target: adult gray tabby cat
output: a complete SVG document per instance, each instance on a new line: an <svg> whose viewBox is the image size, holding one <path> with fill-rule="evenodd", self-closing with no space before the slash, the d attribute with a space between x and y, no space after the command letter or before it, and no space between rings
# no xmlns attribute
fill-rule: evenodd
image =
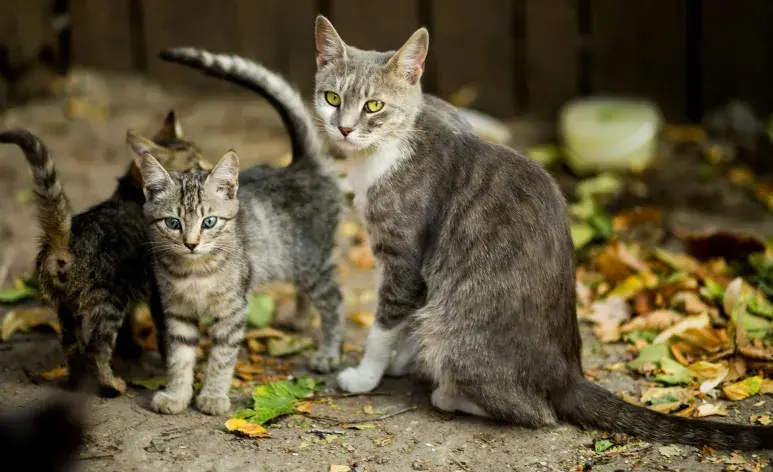
<svg viewBox="0 0 773 472"><path fill-rule="evenodd" d="M287 167L254 166L239 174L237 155L233 152L228 152L209 173L185 174L167 173L140 142L134 143L145 186L146 201L145 210L151 240L155 249L155 268L167 321L168 366L169 382L166 390L155 395L151 404L154 411L173 414L181 412L191 401L196 347L199 340L198 320L203 316L213 316L212 343L203 389L195 401L198 409L207 414L220 415L230 409L229 391L235 362L245 328L247 296L258 284L273 281L290 281L318 309L322 320L323 341L311 363L313 370L327 372L339 366L343 324L341 308L342 295L335 280L335 266L331 256L341 207L341 195L336 181L321 166L322 147L314 130L313 122L300 97L280 76L251 61L188 48L180 48L165 52L166 57L207 71L216 70L228 80L247 82L279 111L292 140L293 162Z"/></svg>
<svg viewBox="0 0 773 472"><path fill-rule="evenodd" d="M422 27L396 52L362 51L344 43L328 20L320 16L316 22L317 65L315 107L329 137L357 165L350 175L381 275L376 321L368 337L364 357L359 366L341 371L337 381L346 392L373 391L386 372L400 375L415 367L436 384L430 400L436 408L496 418L531 427L544 426L563 419L584 426L638 435L652 440L737 449L769 448L773 443L773 430L670 416L628 403L584 378L581 363L581 344L576 313L575 268L565 200L553 179L535 162L506 147L486 142L463 127L450 105L422 93L420 82L428 49L429 33Z"/></svg>

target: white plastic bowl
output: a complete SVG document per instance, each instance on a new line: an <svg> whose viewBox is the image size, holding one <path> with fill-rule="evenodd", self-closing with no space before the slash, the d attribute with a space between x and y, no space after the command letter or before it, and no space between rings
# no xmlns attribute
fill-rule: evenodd
<svg viewBox="0 0 773 472"><path fill-rule="evenodd" d="M592 98L572 101L563 107L560 118L560 128L564 143L568 165L580 175L599 171L641 171L649 165L656 155L657 138L662 122L660 111L651 102L608 98Z"/></svg>

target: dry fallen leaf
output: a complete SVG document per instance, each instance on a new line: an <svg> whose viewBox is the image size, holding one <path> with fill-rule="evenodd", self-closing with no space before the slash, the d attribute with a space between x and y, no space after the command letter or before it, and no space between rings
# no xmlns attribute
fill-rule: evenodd
<svg viewBox="0 0 773 472"><path fill-rule="evenodd" d="M311 401L307 401L295 406L296 413L297 412L303 414L310 414L311 412L312 406L312 402Z"/></svg>
<svg viewBox="0 0 773 472"><path fill-rule="evenodd" d="M708 314L704 314L689 316L683 319L679 322L660 333L653 341L654 344L668 342L672 337L683 333L688 330L706 328L710 327L711 322Z"/></svg>
<svg viewBox="0 0 773 472"><path fill-rule="evenodd" d="M329 472L350 472L351 468L347 465L330 465Z"/></svg>
<svg viewBox="0 0 773 472"><path fill-rule="evenodd" d="M741 400L757 394L760 392L763 382L762 376L754 376L732 384L723 386L722 388L723 392L728 399L735 401Z"/></svg>
<svg viewBox="0 0 773 472"><path fill-rule="evenodd" d="M751 424L752 423L757 423L766 426L772 423L773 421L772 419L771 421L770 415L754 415L750 417Z"/></svg>
<svg viewBox="0 0 773 472"><path fill-rule="evenodd" d="M59 366L47 371L40 374L43 379L48 381L55 380L67 377L69 374L69 369L65 366Z"/></svg>
<svg viewBox="0 0 773 472"><path fill-rule="evenodd" d="M283 332L271 327L266 327L258 329L250 329L246 331L244 338L248 340L253 339L284 338L282 337L288 336Z"/></svg>
<svg viewBox="0 0 773 472"><path fill-rule="evenodd" d="M243 419L232 418L227 420L225 424L226 428L230 431L236 431L246 436L253 438L267 438L271 436L264 427L247 421Z"/></svg>
<svg viewBox="0 0 773 472"><path fill-rule="evenodd" d="M363 411L365 414L372 415L374 414L374 410L372 406L373 405L366 405L363 407Z"/></svg>
<svg viewBox="0 0 773 472"><path fill-rule="evenodd" d="M677 401L681 403L685 403L691 400L695 397L695 392L693 389L680 387L651 387L644 391L640 399L641 403L655 403L667 401Z"/></svg>
<svg viewBox="0 0 773 472"><path fill-rule="evenodd" d="M7 313L0 328L1 337L2 341L7 341L16 331L27 332L33 328L43 326L48 326L57 333L61 332L60 324L55 312L49 308L38 307L40 308L18 309L14 310Z"/></svg>
<svg viewBox="0 0 773 472"><path fill-rule="evenodd" d="M252 338L253 339L247 339L247 345L250 352L255 354L259 354L265 352L267 350L265 345L256 339Z"/></svg>
<svg viewBox="0 0 773 472"><path fill-rule="evenodd" d="M348 260L355 268L363 270L369 270L375 268L375 259L370 249L366 244L361 246L352 248L348 251L347 256Z"/></svg>
<svg viewBox="0 0 773 472"><path fill-rule="evenodd" d="M591 306L589 310L582 310L579 314L581 319L589 320L596 324L594 328L594 332L603 343L617 341L620 337L620 324L630 318L631 314L631 309L627 302L621 297L610 297L605 299L594 302Z"/></svg>
<svg viewBox="0 0 773 472"><path fill-rule="evenodd" d="M353 322L359 326L364 327L369 327L373 325L375 318L375 314L370 312L357 312L348 316Z"/></svg>
<svg viewBox="0 0 773 472"><path fill-rule="evenodd" d="M623 325L620 329L621 332L626 333L634 331L640 331L647 330L660 332L668 328L682 320L684 316L677 312L670 310L657 310L635 318Z"/></svg>
<svg viewBox="0 0 773 472"><path fill-rule="evenodd" d="M729 413L724 405L719 404L715 403L705 403L697 407L696 417L719 416L728 416Z"/></svg>

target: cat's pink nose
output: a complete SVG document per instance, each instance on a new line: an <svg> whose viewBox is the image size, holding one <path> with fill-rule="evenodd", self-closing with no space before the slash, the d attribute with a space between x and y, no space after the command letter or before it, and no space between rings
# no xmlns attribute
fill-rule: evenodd
<svg viewBox="0 0 773 472"><path fill-rule="evenodd" d="M339 126L338 128L341 133L344 137L346 137L353 131L352 128L342 127Z"/></svg>

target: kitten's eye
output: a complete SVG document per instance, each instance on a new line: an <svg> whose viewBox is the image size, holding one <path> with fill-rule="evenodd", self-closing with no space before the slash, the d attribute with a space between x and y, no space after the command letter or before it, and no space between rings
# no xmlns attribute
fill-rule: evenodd
<svg viewBox="0 0 773 472"><path fill-rule="evenodd" d="M325 98L328 104L335 107L339 107L341 103L341 99L339 95L334 92L328 91L329 92L325 92Z"/></svg>
<svg viewBox="0 0 773 472"><path fill-rule="evenodd" d="M369 113L374 113L379 111L383 108L384 104L382 101L375 100L371 100L365 103L365 111Z"/></svg>
<svg viewBox="0 0 773 472"><path fill-rule="evenodd" d="M202 228L209 229L213 228L216 225L217 221L217 217L211 216L204 219L201 224Z"/></svg>
<svg viewBox="0 0 773 472"><path fill-rule="evenodd" d="M178 219L170 217L166 217L164 221L167 227L174 230L179 230L181 227L181 223Z"/></svg>

